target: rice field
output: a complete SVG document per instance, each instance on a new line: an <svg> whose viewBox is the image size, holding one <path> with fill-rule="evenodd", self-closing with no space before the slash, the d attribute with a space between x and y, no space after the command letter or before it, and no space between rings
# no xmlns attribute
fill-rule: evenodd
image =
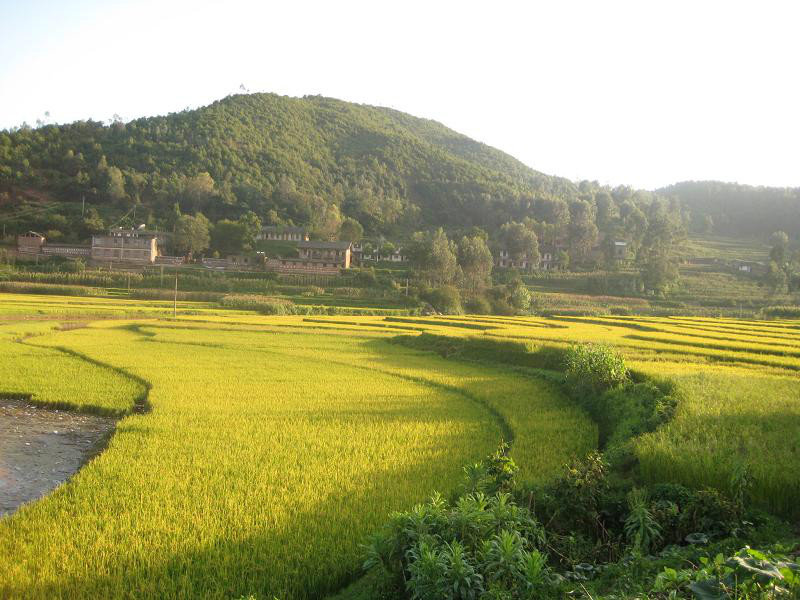
<svg viewBox="0 0 800 600"><path fill-rule="evenodd" d="M555 476L566 462L597 446L597 428L552 383L515 368L452 360L389 342L393 336L422 333L523 342L532 349L595 340L617 345L633 368L652 377L673 379L682 393L676 417L664 427L635 441L642 478L724 488L736 465L749 463L755 478L754 499L765 508L797 517L800 500L800 321L746 321L731 319L630 317L267 317L244 311L225 311L203 303L180 302L177 319L172 319L170 302L0 295L0 392L32 394L34 401L109 412L127 411L107 449L51 495L0 521L0 597L214 597L316 598L336 590L357 576L362 542L393 510L408 508L435 489L448 493L458 488L462 466L489 453L501 438L511 439L523 481L544 482ZM138 402L150 411L131 411Z"/></svg>

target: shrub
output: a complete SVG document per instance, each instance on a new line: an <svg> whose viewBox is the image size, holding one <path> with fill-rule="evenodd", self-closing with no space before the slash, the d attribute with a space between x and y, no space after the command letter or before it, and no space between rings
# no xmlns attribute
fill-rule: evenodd
<svg viewBox="0 0 800 600"><path fill-rule="evenodd" d="M521 284L514 286L513 290L511 291L510 300L511 305L518 311L523 312L528 310L531 304L532 297L529 289L525 285Z"/></svg>
<svg viewBox="0 0 800 600"><path fill-rule="evenodd" d="M279 315L296 314L296 307L293 302L286 299L271 297L249 295L228 295L222 299L221 304L223 307L243 310L251 310L256 311L262 314Z"/></svg>
<svg viewBox="0 0 800 600"><path fill-rule="evenodd" d="M623 384L628 380L628 371L624 359L620 353L611 347L603 344L577 344L572 346L567 350L565 360L565 368L568 384L574 394L579 398L589 395L597 396L608 390Z"/></svg>
<svg viewBox="0 0 800 600"><path fill-rule="evenodd" d="M421 298L430 304L439 312L445 314L463 314L460 295L458 289L452 286L444 286L429 290L421 294Z"/></svg>
<svg viewBox="0 0 800 600"><path fill-rule="evenodd" d="M499 492L491 496L477 492L464 495L451 504L436 493L428 503L418 505L408 512L391 514L389 524L370 542L365 568L382 572L394 585L398 594L409 592L412 598L436 600L447 598L458 599L543 597L550 589L551 582L545 553L540 550L545 544L544 531L528 509L517 505L508 493ZM505 451L503 446L487 461L491 466ZM501 476L505 487L509 486L509 480Z"/></svg>
<svg viewBox="0 0 800 600"><path fill-rule="evenodd" d="M474 314L492 314L492 306L486 298L482 296L474 296L465 302L464 307L467 313Z"/></svg>
<svg viewBox="0 0 800 600"><path fill-rule="evenodd" d="M0 282L0 292L17 293L57 295L76 296L102 296L107 295L107 290L89 287L31 283L13 282L7 281L5 282Z"/></svg>
<svg viewBox="0 0 800 600"><path fill-rule="evenodd" d="M764 309L763 312L766 317L775 318L800 318L800 306L771 306Z"/></svg>

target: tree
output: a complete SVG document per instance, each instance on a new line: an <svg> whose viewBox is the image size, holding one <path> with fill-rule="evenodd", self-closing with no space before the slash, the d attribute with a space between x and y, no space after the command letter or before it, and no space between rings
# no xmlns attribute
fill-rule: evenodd
<svg viewBox="0 0 800 600"><path fill-rule="evenodd" d="M106 229L106 226L95 207L89 207L86 211L85 215L82 221L81 233L83 237L89 237L92 235L100 233Z"/></svg>
<svg viewBox="0 0 800 600"><path fill-rule="evenodd" d="M210 239L210 224L207 218L201 213L197 213L195 216L187 215L182 215L177 221L174 240L174 245L177 252L189 255L196 253L202 252L209 247Z"/></svg>
<svg viewBox="0 0 800 600"><path fill-rule="evenodd" d="M598 236L598 231L595 221L595 211L593 205L581 200L577 200L570 204L570 212L571 218L569 228L569 245L574 258L580 261L587 258L597 242Z"/></svg>
<svg viewBox="0 0 800 600"><path fill-rule="evenodd" d="M457 251L455 243L449 240L443 229L439 228L436 232L416 233L412 238L412 242L409 247L409 255L412 267L417 277L424 282L434 286L450 285L458 276Z"/></svg>
<svg viewBox="0 0 800 600"><path fill-rule="evenodd" d="M559 250L556 254L556 263L561 270L568 270L570 263L570 257L569 253L565 250Z"/></svg>
<svg viewBox="0 0 800 600"><path fill-rule="evenodd" d="M334 238L339 230L342 223L342 217L339 208L336 204L326 204L320 199L316 199L315 204L318 206L312 211L311 224L312 231L321 238L330 240Z"/></svg>
<svg viewBox="0 0 800 600"><path fill-rule="evenodd" d="M532 264L537 265L540 259L538 240L535 232L521 223L513 222L509 222L502 226L500 233L502 242L514 260L522 260L526 259Z"/></svg>
<svg viewBox="0 0 800 600"><path fill-rule="evenodd" d="M766 282L773 294L781 293L786 290L787 282L787 276L785 270L774 260L770 262L765 278Z"/></svg>
<svg viewBox="0 0 800 600"><path fill-rule="evenodd" d="M493 258L484 238L479 236L469 237L465 236L461 240L458 247L458 263L461 268L464 287L472 293L478 292L489 285L493 263Z"/></svg>
<svg viewBox="0 0 800 600"><path fill-rule="evenodd" d="M202 172L194 176L187 178L184 185L184 193L191 203L194 209L198 210L206 205L215 192L215 183L209 172Z"/></svg>
<svg viewBox="0 0 800 600"><path fill-rule="evenodd" d="M611 194L608 191L602 190L595 195L596 212L597 212L596 222L599 229L606 231L610 228L619 216L619 212Z"/></svg>
<svg viewBox="0 0 800 600"><path fill-rule="evenodd" d="M343 241L356 242L363 236L364 230L363 226L355 219L348 217L342 221L339 230L339 239Z"/></svg>
<svg viewBox="0 0 800 600"><path fill-rule="evenodd" d="M784 231L777 231L772 234L771 239L773 245L770 254L770 259L779 265L777 266L783 266L787 260L789 237Z"/></svg>
<svg viewBox="0 0 800 600"><path fill-rule="evenodd" d="M255 248L257 238L261 232L262 227L262 223L259 217L252 211L249 211L241 217L238 222L243 229L243 248L247 250L251 250Z"/></svg>
<svg viewBox="0 0 800 600"><path fill-rule="evenodd" d="M714 227L714 223L713 219L711 215L705 215L703 223L703 232L706 234L712 234Z"/></svg>
<svg viewBox="0 0 800 600"><path fill-rule="evenodd" d="M678 280L677 260L674 248L676 241L680 239L682 224L676 222L672 215L661 207L655 207L651 212L648 226L639 255L640 273L644 285L646 289L662 293Z"/></svg>
<svg viewBox="0 0 800 600"><path fill-rule="evenodd" d="M219 220L211 231L211 247L222 256L241 253L247 243L247 232L246 227L241 221L223 220Z"/></svg>

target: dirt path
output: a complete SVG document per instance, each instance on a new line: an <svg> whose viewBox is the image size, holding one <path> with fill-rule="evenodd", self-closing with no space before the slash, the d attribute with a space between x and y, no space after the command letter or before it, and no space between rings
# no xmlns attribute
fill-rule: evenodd
<svg viewBox="0 0 800 600"><path fill-rule="evenodd" d="M13 400L0 400L0 517L14 512L21 504L41 497L65 481L102 447L104 442L115 427L115 419L66 411L37 408L23 401Z"/></svg>

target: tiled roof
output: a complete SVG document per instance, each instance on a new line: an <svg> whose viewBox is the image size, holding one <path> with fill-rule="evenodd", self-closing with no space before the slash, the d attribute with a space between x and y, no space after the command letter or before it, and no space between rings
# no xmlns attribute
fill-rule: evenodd
<svg viewBox="0 0 800 600"><path fill-rule="evenodd" d="M304 241L297 244L297 248L318 249L326 249L345 250L351 248L351 243L347 241L336 241L332 242L320 241Z"/></svg>

